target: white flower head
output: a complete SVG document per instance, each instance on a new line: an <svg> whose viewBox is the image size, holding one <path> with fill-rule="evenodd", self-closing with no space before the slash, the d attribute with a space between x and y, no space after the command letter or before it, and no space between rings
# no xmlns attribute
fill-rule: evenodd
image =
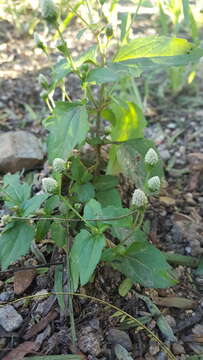
<svg viewBox="0 0 203 360"><path fill-rule="evenodd" d="M53 0L41 0L40 3L42 17L49 23L55 23L57 19L57 9Z"/></svg>
<svg viewBox="0 0 203 360"><path fill-rule="evenodd" d="M156 151L152 148L150 148L147 152L144 159L146 165L150 165L152 166L158 163L159 159Z"/></svg>
<svg viewBox="0 0 203 360"><path fill-rule="evenodd" d="M56 180L50 177L46 177L48 178L43 178L42 181L42 186L44 191L48 193L52 193L57 189L58 185Z"/></svg>
<svg viewBox="0 0 203 360"><path fill-rule="evenodd" d="M160 178L157 176L155 176L151 178L148 181L148 186L150 190L155 191L159 191L160 189L161 181L160 183Z"/></svg>
<svg viewBox="0 0 203 360"><path fill-rule="evenodd" d="M61 158L55 158L53 162L53 167L54 171L58 172L59 173L63 172L66 168L66 162Z"/></svg>
<svg viewBox="0 0 203 360"><path fill-rule="evenodd" d="M11 216L6 214L7 215L4 215L2 216L1 221L2 225L6 225L10 222L12 221L12 217Z"/></svg>
<svg viewBox="0 0 203 360"><path fill-rule="evenodd" d="M132 199L132 205L134 205L138 208L141 208L147 205L148 201L148 200L145 194L142 190L138 189L136 189L133 194Z"/></svg>

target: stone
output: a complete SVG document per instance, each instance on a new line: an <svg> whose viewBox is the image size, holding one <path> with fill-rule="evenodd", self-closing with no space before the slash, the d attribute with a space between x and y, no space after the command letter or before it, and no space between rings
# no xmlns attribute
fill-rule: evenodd
<svg viewBox="0 0 203 360"><path fill-rule="evenodd" d="M132 349L132 343L130 338L128 334L125 332L116 328L111 328L108 333L108 341L113 345L119 344L125 348L126 350L131 351Z"/></svg>
<svg viewBox="0 0 203 360"><path fill-rule="evenodd" d="M184 348L181 344L177 343L173 343L172 346L172 352L176 355L184 354L185 353L185 349Z"/></svg>
<svg viewBox="0 0 203 360"><path fill-rule="evenodd" d="M6 305L0 308L0 325L8 332L13 331L20 327L21 323L22 325L23 320L22 316L15 310L13 306L9 305Z"/></svg>
<svg viewBox="0 0 203 360"><path fill-rule="evenodd" d="M82 328L78 336L78 344L79 348L82 352L87 353L94 356L98 356L101 352L100 341L98 333L93 330L90 326L86 326Z"/></svg>
<svg viewBox="0 0 203 360"><path fill-rule="evenodd" d="M42 164L44 155L42 150L41 145L37 137L31 133L24 131L12 131L0 134L0 145L1 143L0 152L0 172L4 173L11 172L13 173L23 169L32 169L38 165Z"/></svg>

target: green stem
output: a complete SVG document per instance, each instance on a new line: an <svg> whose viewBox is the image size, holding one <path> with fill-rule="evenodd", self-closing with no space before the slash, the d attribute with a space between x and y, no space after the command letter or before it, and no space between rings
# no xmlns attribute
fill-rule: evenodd
<svg viewBox="0 0 203 360"><path fill-rule="evenodd" d="M192 268L196 268L197 267L199 263L199 259L191 256L186 256L178 254L175 254L164 252L163 253L166 259L170 264L174 265L178 265L187 266Z"/></svg>
<svg viewBox="0 0 203 360"><path fill-rule="evenodd" d="M67 199L66 198L65 202L72 211L82 220L91 231L94 231L95 229L95 227L90 224L89 223L83 216L81 216L79 212L71 205Z"/></svg>
<svg viewBox="0 0 203 360"><path fill-rule="evenodd" d="M125 243L134 233L137 227L138 229L141 225L144 217L144 212L142 211L143 212L138 211L135 218L134 223L133 223L131 232L126 236L122 242L123 243Z"/></svg>

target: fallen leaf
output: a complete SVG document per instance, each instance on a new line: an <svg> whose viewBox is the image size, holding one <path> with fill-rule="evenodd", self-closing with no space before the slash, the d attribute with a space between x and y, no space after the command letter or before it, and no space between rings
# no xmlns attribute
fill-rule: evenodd
<svg viewBox="0 0 203 360"><path fill-rule="evenodd" d="M31 327L23 337L26 341L27 340L38 334L40 332L46 328L48 324L58 316L58 313L54 310L52 310L36 324Z"/></svg>
<svg viewBox="0 0 203 360"><path fill-rule="evenodd" d="M14 277L14 293L18 295L22 294L31 284L34 279L36 275L36 270L34 269L30 269L26 270L23 270L15 272Z"/></svg>
<svg viewBox="0 0 203 360"><path fill-rule="evenodd" d="M167 196L162 196L161 195L160 200L164 205L169 206L174 206L176 203L175 199L171 198Z"/></svg>
<svg viewBox="0 0 203 360"><path fill-rule="evenodd" d="M173 307L181 309L194 309L197 304L198 303L194 300L187 299L182 297L154 297L153 300L153 302L157 305L168 307Z"/></svg>
<svg viewBox="0 0 203 360"><path fill-rule="evenodd" d="M38 350L38 346L35 342L27 341L18 346L7 354L2 360L22 360L26 354L31 353Z"/></svg>

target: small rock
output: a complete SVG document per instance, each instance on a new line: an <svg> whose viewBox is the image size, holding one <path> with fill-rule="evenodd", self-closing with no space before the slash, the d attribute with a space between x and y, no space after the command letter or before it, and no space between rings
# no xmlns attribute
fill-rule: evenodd
<svg viewBox="0 0 203 360"><path fill-rule="evenodd" d="M169 160L171 156L168 150L167 149L165 150L161 150L159 151L161 159L165 161Z"/></svg>
<svg viewBox="0 0 203 360"><path fill-rule="evenodd" d="M149 352L151 355L156 355L160 350L159 344L158 343L154 341L150 341Z"/></svg>
<svg viewBox="0 0 203 360"><path fill-rule="evenodd" d="M95 331L94 332L90 326L87 326L82 328L78 336L78 345L81 351L89 354L95 356L99 355L101 353L100 340L98 335Z"/></svg>
<svg viewBox="0 0 203 360"><path fill-rule="evenodd" d="M166 315L165 318L169 325L170 326L173 328L177 327L176 326L176 320L174 319L175 318L170 315Z"/></svg>
<svg viewBox="0 0 203 360"><path fill-rule="evenodd" d="M198 335L202 335L203 333L203 325L199 324L198 324L194 326L192 330L193 334Z"/></svg>
<svg viewBox="0 0 203 360"><path fill-rule="evenodd" d="M46 329L45 327L45 330L39 334L37 336L35 342L41 346L45 339L50 336L51 332L51 327L49 324Z"/></svg>
<svg viewBox="0 0 203 360"><path fill-rule="evenodd" d="M26 131L10 131L0 135L0 145L1 143L0 152L0 172L6 173L7 172L16 172L23 169L23 168L27 169L31 169L38 165L42 163L44 155L42 151L40 142L36 136Z"/></svg>
<svg viewBox="0 0 203 360"><path fill-rule="evenodd" d="M6 291L7 292L2 292L0 295L0 302L5 302L9 301L10 297L11 299L12 292Z"/></svg>
<svg viewBox="0 0 203 360"><path fill-rule="evenodd" d="M23 320L22 316L15 310L13 306L9 305L6 305L0 308L0 325L7 331L13 331L20 327L21 323L22 325Z"/></svg>
<svg viewBox="0 0 203 360"><path fill-rule="evenodd" d="M128 334L125 332L121 330L115 328L111 328L108 333L108 340L110 344L114 345L119 344L125 348L126 350L131 351L132 349L132 343L130 338Z"/></svg>
<svg viewBox="0 0 203 360"><path fill-rule="evenodd" d="M177 343L173 343L172 346L172 350L175 355L185 354L183 353L185 353L185 349L184 348L181 344Z"/></svg>
<svg viewBox="0 0 203 360"><path fill-rule="evenodd" d="M4 348L6 344L7 340L6 342L6 338L1 337L0 340L0 350Z"/></svg>
<svg viewBox="0 0 203 360"><path fill-rule="evenodd" d="M4 284L4 282L0 280L0 289L3 288Z"/></svg>

